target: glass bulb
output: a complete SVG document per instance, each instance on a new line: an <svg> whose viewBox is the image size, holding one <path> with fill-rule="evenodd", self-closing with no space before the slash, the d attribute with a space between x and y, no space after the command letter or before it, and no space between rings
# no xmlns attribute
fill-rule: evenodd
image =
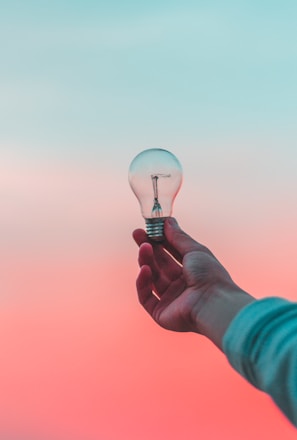
<svg viewBox="0 0 297 440"><path fill-rule="evenodd" d="M149 237L157 241L162 241L163 237L164 222L165 218L171 216L172 212L173 203L182 183L182 168L180 163L176 157L170 152L166 150L158 148L154 148L145 150L137 155L130 164L129 171L129 183L140 204L141 211L146 223L146 231Z"/></svg>

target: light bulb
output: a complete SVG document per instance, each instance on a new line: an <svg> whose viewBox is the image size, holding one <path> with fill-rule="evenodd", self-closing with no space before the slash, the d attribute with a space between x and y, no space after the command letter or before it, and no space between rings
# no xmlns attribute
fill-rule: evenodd
<svg viewBox="0 0 297 440"><path fill-rule="evenodd" d="M146 223L146 231L148 236L152 239L160 242L163 238L164 222L167 217L171 216L172 212L173 203L182 183L182 168L180 163L176 157L170 152L166 150L158 148L153 148L145 150L137 155L130 164L129 171L129 183L140 204L141 211Z"/></svg>

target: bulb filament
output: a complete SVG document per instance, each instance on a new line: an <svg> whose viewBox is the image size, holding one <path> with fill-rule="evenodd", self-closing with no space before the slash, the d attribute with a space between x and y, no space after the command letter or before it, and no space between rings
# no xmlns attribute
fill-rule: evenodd
<svg viewBox="0 0 297 440"><path fill-rule="evenodd" d="M164 177L167 178L172 176L169 174L154 174L156 175L151 175L153 185L154 197L154 202L152 210L152 217L162 217L163 215L162 207L161 206L158 199L159 199L158 190L158 180L160 177Z"/></svg>

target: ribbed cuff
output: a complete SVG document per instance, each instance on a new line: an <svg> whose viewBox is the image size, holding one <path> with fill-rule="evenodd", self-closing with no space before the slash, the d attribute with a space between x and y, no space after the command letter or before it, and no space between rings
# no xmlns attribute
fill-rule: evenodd
<svg viewBox="0 0 297 440"><path fill-rule="evenodd" d="M291 308L292 303L284 299L276 297L269 297L267 298L255 301L245 307L235 316L224 335L223 342L223 349L231 365L243 376L251 383L258 388L262 389L261 385L255 375L254 369L257 364L260 354L271 345L270 331L272 326L281 328L282 320L289 308Z"/></svg>

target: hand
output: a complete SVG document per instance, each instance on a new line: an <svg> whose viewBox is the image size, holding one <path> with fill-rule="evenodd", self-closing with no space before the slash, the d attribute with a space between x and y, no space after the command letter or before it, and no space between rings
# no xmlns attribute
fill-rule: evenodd
<svg viewBox="0 0 297 440"><path fill-rule="evenodd" d="M232 280L229 274L215 257L209 249L194 240L180 229L175 219L167 218L164 225L165 239L162 243L154 243L148 240L146 233L141 228L134 231L133 236L139 247L139 259L140 271L136 284L140 302L157 323L166 329L183 332L192 331L206 335L221 348L221 342L223 334L234 315L242 307L253 300L251 296L242 291Z"/></svg>

